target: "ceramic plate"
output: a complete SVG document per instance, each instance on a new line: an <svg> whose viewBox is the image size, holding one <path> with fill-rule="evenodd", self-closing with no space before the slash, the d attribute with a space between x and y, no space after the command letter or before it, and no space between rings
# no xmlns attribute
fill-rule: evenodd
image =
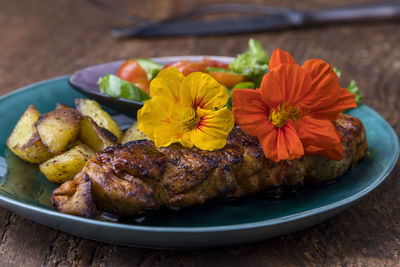
<svg viewBox="0 0 400 267"><path fill-rule="evenodd" d="M69 81L70 85L83 94L100 102L105 105L111 106L118 111L136 118L137 111L143 106L142 102L133 101L121 98L114 98L101 93L99 91L97 81L106 74L116 74L123 61L114 61L116 62L111 62L92 66L79 70L70 76ZM181 60L200 61L205 57L225 63L230 63L234 58L230 57L214 56L182 56L178 57L174 57L152 58L150 59L163 65Z"/></svg>
<svg viewBox="0 0 400 267"><path fill-rule="evenodd" d="M88 219L55 212L50 204L49 198L56 185L48 182L35 165L26 163L20 160L7 149L5 143L15 124L29 104L34 104L41 113L53 110L57 101L73 107L74 98L83 97L68 84L68 75L28 86L0 98L0 113L3 117L0 121L0 204L22 216L45 225L71 234L109 243L139 247L162 248L189 249L238 244L256 241L309 227L330 217L345 209L374 189L386 178L396 163L399 152L398 137L388 123L372 109L364 105L357 109L350 111L350 114L360 118L366 127L370 153L367 157L335 183L315 188L305 189L290 197L276 200L259 197L250 197L235 201L210 203L202 206L191 207L178 212L166 211L131 221L115 222L98 219Z"/></svg>

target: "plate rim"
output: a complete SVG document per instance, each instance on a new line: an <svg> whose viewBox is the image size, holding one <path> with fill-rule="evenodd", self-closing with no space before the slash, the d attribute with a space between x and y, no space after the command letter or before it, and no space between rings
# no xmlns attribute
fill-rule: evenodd
<svg viewBox="0 0 400 267"><path fill-rule="evenodd" d="M54 216L60 219L70 220L88 225L94 225L102 227L110 227L122 230L147 232L150 233L164 232L173 233L196 233L219 232L225 232L241 230L245 230L272 226L284 223L287 223L313 216L317 214L324 213L353 203L362 198L382 183L387 177L396 165L400 151L399 139L396 133L390 124L377 112L367 105L363 105L378 118L384 123L386 129L394 142L394 146L395 152L387 166L373 182L360 191L350 196L335 202L315 208L285 216L254 222L215 226L182 227L160 226L145 226L114 222L103 221L66 214L44 208L33 204L25 203L4 195L0 191L0 202L41 214ZM0 96L0 103L13 96L29 90L33 90L42 84L64 80L68 83L68 79L71 75L64 75L44 80L27 85L4 95Z"/></svg>

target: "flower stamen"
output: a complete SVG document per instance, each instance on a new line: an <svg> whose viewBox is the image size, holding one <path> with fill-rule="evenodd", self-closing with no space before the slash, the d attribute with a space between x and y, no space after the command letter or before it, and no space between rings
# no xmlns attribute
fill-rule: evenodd
<svg viewBox="0 0 400 267"><path fill-rule="evenodd" d="M286 124L287 120L291 120L294 121L300 119L301 114L300 110L296 107L288 103L282 103L276 108L271 110L269 115L269 119L274 126L277 127L282 127Z"/></svg>
<svg viewBox="0 0 400 267"><path fill-rule="evenodd" d="M197 115L194 109L187 107L189 108L184 108L181 113L180 120L179 120L186 131L190 131L196 128L198 125L200 121L200 119Z"/></svg>

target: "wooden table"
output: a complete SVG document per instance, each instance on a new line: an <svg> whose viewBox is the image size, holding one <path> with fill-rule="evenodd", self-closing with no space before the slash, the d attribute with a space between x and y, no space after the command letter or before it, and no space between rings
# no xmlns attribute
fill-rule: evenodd
<svg viewBox="0 0 400 267"><path fill-rule="evenodd" d="M268 52L280 48L290 51L299 63L309 58L322 58L342 70L345 85L351 79L357 80L364 96L364 102L376 110L400 133L400 113L398 109L400 97L400 24L395 22L370 23L324 27L269 33L247 34L232 36L192 37L116 40L110 36L108 30L110 26L125 23L84 1L77 0L43 1L18 1L0 0L0 94L5 94L29 83L69 73L89 65L126 58L180 55L214 55L233 56L247 48L247 39L252 37L260 41ZM278 237L254 244L198 251L166 251L120 247L88 240L51 229L20 217L0 207L0 266L82 265L105 266L123 265L138 266L226 266L283 265L320 266L333 265L384 266L400 264L400 169L398 165L382 185L348 210L318 225L299 232ZM173 1L154 0L150 1L118 1L126 10L155 19L161 19L212 1L177 0ZM305 0L296 2L295 7L300 8L326 7L345 3L348 1ZM289 7L293 1L269 0L267 4L276 6Z"/></svg>

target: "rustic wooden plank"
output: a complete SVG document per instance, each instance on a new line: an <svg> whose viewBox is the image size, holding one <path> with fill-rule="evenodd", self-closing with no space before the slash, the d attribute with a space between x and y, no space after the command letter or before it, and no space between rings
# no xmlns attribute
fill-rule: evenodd
<svg viewBox="0 0 400 267"><path fill-rule="evenodd" d="M231 36L187 37L115 40L107 32L112 25L123 25L128 22L113 17L105 12L79 0L42 1L14 1L0 0L0 33L2 37L0 44L0 95L30 83L68 73L89 65L125 58L180 55L218 55L233 56L247 48L247 40L252 37L260 41L269 53L278 47L290 51L298 62L302 63L309 58L322 58L342 70L345 85L352 79L357 80L365 98L365 102L381 114L400 134L400 114L397 107L400 99L400 28L397 22L344 25L268 33L246 34ZM348 265L365 266L389 266L398 264L400 247L400 198L397 190L400 186L400 168L398 163L394 171L382 185L353 207L323 223L299 232L278 237L258 243L234 247L195 251L164 251L119 247L72 236L40 225L20 217L0 207L0 266L120 266L242 266L246 265L259 266L295 265L304 266ZM161 19L194 7L216 2L212 0L200 1L189 0L161 1L127 1L113 1L134 14L144 14L153 19ZM293 2L287 0L256 1L247 2L264 3L280 7L321 8L344 4L349 1L307 0ZM359 0L351 3L375 2Z"/></svg>

